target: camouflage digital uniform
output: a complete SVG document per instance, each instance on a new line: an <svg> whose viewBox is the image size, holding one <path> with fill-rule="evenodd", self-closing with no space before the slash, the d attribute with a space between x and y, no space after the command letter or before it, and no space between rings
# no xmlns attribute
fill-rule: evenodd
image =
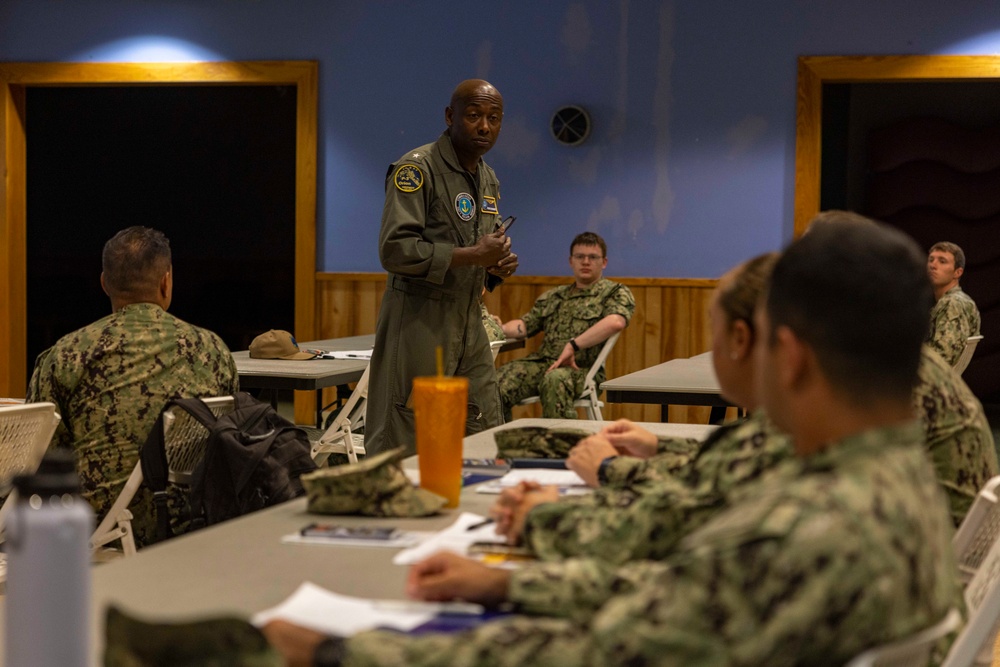
<svg viewBox="0 0 1000 667"><path fill-rule="evenodd" d="M936 302L931 311L929 332L926 340L944 359L950 365L954 365L965 347L967 339L980 333L981 317L975 302L957 285L950 289Z"/></svg>
<svg viewBox="0 0 1000 667"><path fill-rule="evenodd" d="M557 560L578 556L592 556L615 564L644 559L662 559L672 552L679 540L721 511L734 491L754 481L794 453L789 438L775 429L760 411L750 418L722 426L710 435L697 453L680 466L672 454L660 454L642 462L642 466L629 467L629 475L611 478L592 494L538 505L527 515L523 540L541 560ZM626 461L638 461L630 457L617 457Z"/></svg>
<svg viewBox="0 0 1000 667"><path fill-rule="evenodd" d="M923 450L921 428L916 423L859 433L808 457L789 460L757 482L735 493L730 507L687 536L665 562L644 561L616 567L592 559L585 562L604 573L601 586L534 595L531 587L546 570L556 574L580 561L549 563L512 572L509 598L523 611L550 617L512 616L460 634L411 636L382 631L364 632L346 640L344 665L475 666L587 665L742 666L839 666L870 646L905 637L940 620L959 598L951 542L952 529L944 499Z"/></svg>
<svg viewBox="0 0 1000 667"><path fill-rule="evenodd" d="M521 317L525 325L527 338L545 331L543 343L537 351L501 366L497 374L505 421L511 421L511 408L525 398L536 395L540 397L544 418L577 418L573 403L582 391L586 373L600 353L601 344L577 351L575 358L579 371L564 366L546 374L547 369L559 356L568 341L577 336L608 315L619 314L629 323L635 308L634 298L628 287L604 278L581 290L573 284L558 287L540 295L530 311ZM603 368L595 377L598 384L605 379Z"/></svg>
<svg viewBox="0 0 1000 667"><path fill-rule="evenodd" d="M435 346L443 346L445 374L469 377L468 433L475 433L501 423L495 366L482 320L481 292L484 285L491 290L500 281L480 266L451 267L453 248L473 246L483 234L494 231L498 223L499 183L493 170L480 159L475 176L462 168L447 132L436 141L409 152L388 168L379 245L380 261L389 274L376 325L376 336L371 360L365 440L366 452L376 453L403 445L411 455L415 450L413 412L409 401L413 377L436 375Z"/></svg>
<svg viewBox="0 0 1000 667"><path fill-rule="evenodd" d="M62 418L53 438L53 445L74 450L85 498L92 504L98 521L107 513L138 461L138 452L166 403L174 398L230 395L238 391L238 376L232 355L218 335L175 318L153 303L134 303L64 337L38 356L27 394L27 402L53 401ZM130 506L136 542L139 546L155 541L156 531L150 492L143 486Z"/></svg>
<svg viewBox="0 0 1000 667"><path fill-rule="evenodd" d="M923 345L918 373L919 378L914 393L914 408L926 429L926 446L941 484L949 500L953 521L957 526L965 516L977 494L989 479L1000 473L993 435L980 402L959 375L941 356L928 345Z"/></svg>
<svg viewBox="0 0 1000 667"><path fill-rule="evenodd" d="M490 343L507 340L501 326L492 317L485 304L481 304L481 313L483 325L486 331L488 339Z"/></svg>

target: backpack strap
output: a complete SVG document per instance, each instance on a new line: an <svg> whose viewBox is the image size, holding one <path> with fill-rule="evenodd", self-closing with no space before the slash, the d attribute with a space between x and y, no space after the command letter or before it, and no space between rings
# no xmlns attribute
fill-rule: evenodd
<svg viewBox="0 0 1000 667"><path fill-rule="evenodd" d="M140 463L145 483L152 492L156 519L158 540L165 540L172 536L170 521L167 489L169 467L166 459L163 422L163 414L169 407L180 407L200 423L211 430L216 420L215 416L200 398L172 399L161 412L140 451Z"/></svg>

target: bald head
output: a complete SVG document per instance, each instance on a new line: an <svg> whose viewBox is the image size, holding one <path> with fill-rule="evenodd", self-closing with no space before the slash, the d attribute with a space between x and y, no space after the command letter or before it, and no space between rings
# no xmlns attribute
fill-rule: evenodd
<svg viewBox="0 0 1000 667"><path fill-rule="evenodd" d="M492 148L500 132L503 116L503 98L492 84L480 79L473 79L461 82L453 92L450 106L445 109L445 118L451 140L457 157L462 166L471 173L476 173L481 157Z"/></svg>

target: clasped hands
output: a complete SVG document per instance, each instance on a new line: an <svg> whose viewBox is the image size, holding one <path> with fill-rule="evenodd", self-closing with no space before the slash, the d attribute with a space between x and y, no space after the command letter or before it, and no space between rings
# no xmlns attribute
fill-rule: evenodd
<svg viewBox="0 0 1000 667"><path fill-rule="evenodd" d="M501 278L506 278L513 274L518 266L518 256L510 251L511 239L501 231L483 235L477 244L483 254L483 263L486 267L487 272Z"/></svg>

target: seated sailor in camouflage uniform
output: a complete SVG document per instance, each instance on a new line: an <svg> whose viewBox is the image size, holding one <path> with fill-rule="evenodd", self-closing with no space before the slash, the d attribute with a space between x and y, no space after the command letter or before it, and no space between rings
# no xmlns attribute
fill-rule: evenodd
<svg viewBox="0 0 1000 667"><path fill-rule="evenodd" d="M74 450L85 497L92 504L99 522L118 496L138 460L139 449L166 403L174 398L228 395L238 391L238 377L232 355L218 335L187 323L167 313L172 297L173 279L169 241L161 232L139 226L119 231L103 249L101 283L110 300L114 313L66 336L38 356L27 394L28 402L49 401L55 403L62 418L53 439L53 445ZM137 546L155 541L156 531L150 492L143 486L130 506ZM174 495L172 505L182 502L181 495Z"/></svg>
<svg viewBox="0 0 1000 667"><path fill-rule="evenodd" d="M693 451L686 440L661 439L625 419L612 424L598 434L583 441L571 450L567 465L597 489L593 495L559 499L557 488L528 483L504 492L492 510L498 533L505 534L512 543L523 537L524 543L542 560L555 560L575 556L593 556L616 564L641 559L662 559L670 553L680 539L723 509L729 494L793 455L790 440L774 428L759 410L749 417L721 427ZM730 401L753 412L758 407L753 380L753 310L777 256L770 253L750 260L723 276L710 304L713 364L723 395Z"/></svg>
<svg viewBox="0 0 1000 667"><path fill-rule="evenodd" d="M458 634L411 636L377 630L346 638L332 638L277 620L264 627L265 636L295 665L549 665L618 664L770 666L841 665L866 648L905 637L942 619L957 598L957 583L950 543L952 528L945 501L923 449L922 430L913 417L911 402L931 295L919 250L901 233L884 227L831 226L810 233L792 244L776 265L768 293L756 319L757 394L771 419L794 440L795 456L735 495L728 507L689 535L666 561L605 567L604 586L536 596L521 578L538 567L513 572L493 569L453 554L437 554L412 568L406 591L415 598L434 600L458 598L492 604L510 599L521 612L551 616L547 618L516 616ZM877 321L887 337L867 335ZM554 570L572 566L571 562L541 565Z"/></svg>
<svg viewBox="0 0 1000 667"><path fill-rule="evenodd" d="M571 244L570 263L574 277L574 283L550 290L539 296L531 310L520 318L506 322L501 326L507 339L522 339L545 331L544 341L538 351L503 365L498 369L498 382L505 421L511 421L511 408L525 398L538 395L545 418L577 418L573 403L582 391L587 371L597 358L603 342L626 327L635 309L634 297L626 286L601 277L607 265L606 244L600 236L589 231L576 236ZM602 369L595 380L600 384L605 378Z"/></svg>
<svg viewBox="0 0 1000 667"><path fill-rule="evenodd" d="M981 317L976 304L959 286L959 280L963 274L966 262L963 250L956 243L940 242L931 247L927 260L927 271L932 283L936 301L930 313L930 327L927 338L928 344L937 351L949 365L954 365L964 349L968 338L980 334Z"/></svg>

